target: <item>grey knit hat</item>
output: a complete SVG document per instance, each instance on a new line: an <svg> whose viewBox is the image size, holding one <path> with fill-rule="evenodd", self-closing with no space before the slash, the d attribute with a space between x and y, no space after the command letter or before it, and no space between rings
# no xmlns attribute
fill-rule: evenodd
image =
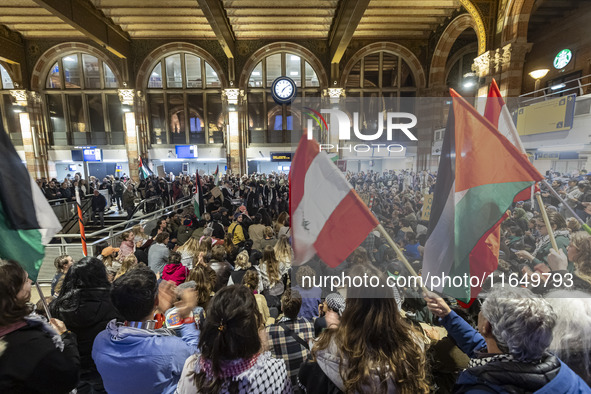
<svg viewBox="0 0 591 394"><path fill-rule="evenodd" d="M328 307L332 310L336 312L341 316L345 308L345 300L343 296L338 293L330 293L325 299L325 301Z"/></svg>

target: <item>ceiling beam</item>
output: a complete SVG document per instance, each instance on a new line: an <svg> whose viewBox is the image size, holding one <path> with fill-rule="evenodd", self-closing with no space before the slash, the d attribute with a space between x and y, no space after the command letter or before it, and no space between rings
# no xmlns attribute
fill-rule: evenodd
<svg viewBox="0 0 591 394"><path fill-rule="evenodd" d="M363 15L371 0L342 0L336 13L331 31L329 33L329 42L331 63L339 63L344 54Z"/></svg>
<svg viewBox="0 0 591 394"><path fill-rule="evenodd" d="M207 19L227 57L231 59L235 57L235 36L220 0L197 0L198 3L203 13Z"/></svg>
<svg viewBox="0 0 591 394"><path fill-rule="evenodd" d="M130 40L129 35L118 26L114 24L101 14L98 10L82 0L32 0L37 4L50 12L86 36L116 55L121 58L128 58L130 54Z"/></svg>

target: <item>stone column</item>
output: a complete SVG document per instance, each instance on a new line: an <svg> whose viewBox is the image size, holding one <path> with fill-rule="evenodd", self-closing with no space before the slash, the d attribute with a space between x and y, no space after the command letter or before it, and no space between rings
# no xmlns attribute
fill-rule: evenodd
<svg viewBox="0 0 591 394"><path fill-rule="evenodd" d="M323 90L322 108L332 108L334 105L340 108L345 112L346 108L344 101L345 99L345 89L334 86L334 87ZM341 159L343 156L343 151L336 149L339 145L339 133L335 130L326 130L325 132L321 132L319 142L321 144L329 144L335 147L335 148L326 151L330 153L337 153Z"/></svg>
<svg viewBox="0 0 591 394"><path fill-rule="evenodd" d="M124 114L125 134L125 142L130 176L135 182L139 182L139 163L138 136L134 109L135 93L135 89L119 89L118 91L120 100L122 104Z"/></svg>
<svg viewBox="0 0 591 394"><path fill-rule="evenodd" d="M19 113L19 120L25 155L26 166L29 173L33 179L37 179L48 176L47 149L47 142L44 136L41 119L41 111L40 98L37 93L24 90L11 90L10 93L15 100L13 110Z"/></svg>
<svg viewBox="0 0 591 394"><path fill-rule="evenodd" d="M499 83L500 92L503 97L518 97L521 93L524 63L526 54L531 50L533 43L510 43L502 47L502 53L500 50L497 62L499 63L497 67L501 70L501 75Z"/></svg>
<svg viewBox="0 0 591 394"><path fill-rule="evenodd" d="M227 115L227 122L225 134L225 145L228 173L236 175L246 174L247 171L246 166L246 132L244 118L246 116L246 109L244 105L244 91L236 88L230 88L222 90L222 98Z"/></svg>

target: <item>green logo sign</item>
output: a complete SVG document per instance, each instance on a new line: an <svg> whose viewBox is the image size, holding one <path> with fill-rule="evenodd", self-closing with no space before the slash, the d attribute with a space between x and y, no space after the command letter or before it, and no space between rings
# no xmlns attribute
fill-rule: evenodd
<svg viewBox="0 0 591 394"><path fill-rule="evenodd" d="M561 69L567 66L571 60L572 58L572 54L571 50L567 49L563 49L556 55L553 64L556 69Z"/></svg>

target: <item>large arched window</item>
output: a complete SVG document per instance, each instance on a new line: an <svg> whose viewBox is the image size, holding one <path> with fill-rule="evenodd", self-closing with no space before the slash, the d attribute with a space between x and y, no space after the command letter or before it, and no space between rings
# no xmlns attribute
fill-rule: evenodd
<svg viewBox="0 0 591 394"><path fill-rule="evenodd" d="M256 65L250 74L247 87L249 143L290 143L290 130L297 130L301 128L301 120L291 113L290 106L276 104L271 95L270 89L273 82L278 76L287 76L294 80L297 86L297 97L294 101L294 105L304 105L307 99L319 99L321 95L320 84L317 73L310 63L297 54L286 52L269 55Z"/></svg>
<svg viewBox="0 0 591 394"><path fill-rule="evenodd" d="M14 83L7 69L0 63L0 115L2 118L5 132L9 134L14 145L23 145L18 114L14 112L13 101L8 90L15 89Z"/></svg>
<svg viewBox="0 0 591 394"><path fill-rule="evenodd" d="M117 90L119 82L110 67L105 62L90 54L78 52L69 54L58 59L50 68L46 76L44 96L51 127L51 144L56 146L93 144L102 145L124 145L123 111Z"/></svg>
<svg viewBox="0 0 591 394"><path fill-rule="evenodd" d="M359 127L362 134L369 134L378 129L378 124L380 120L385 123L385 117L380 118L379 114L389 112L414 112L414 98L417 94L417 84L413 71L407 62L398 54L387 51L375 51L364 56L354 64L345 80L347 113L351 114L355 112L359 113ZM400 131L395 131L395 140L401 139L402 135ZM382 133L383 138L386 139L386 133Z"/></svg>
<svg viewBox="0 0 591 394"><path fill-rule="evenodd" d="M161 59L153 68L148 79L147 94L148 115L150 126L152 144L180 144L191 143L195 144L218 143L224 143L224 120L221 94L222 84L220 78L212 66L205 60L191 53L184 52L169 55Z"/></svg>

